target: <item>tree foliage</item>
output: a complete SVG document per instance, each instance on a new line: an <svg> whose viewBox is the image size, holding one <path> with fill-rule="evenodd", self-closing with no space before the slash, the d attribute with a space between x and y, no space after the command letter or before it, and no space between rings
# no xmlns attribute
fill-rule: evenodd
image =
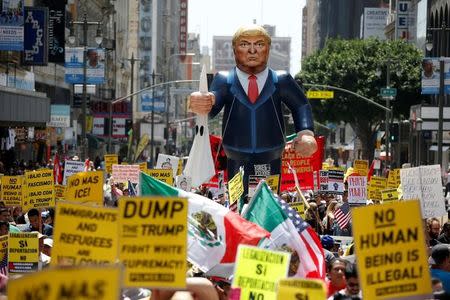
<svg viewBox="0 0 450 300"><path fill-rule="evenodd" d="M354 40L330 39L322 49L304 59L301 72L295 76L303 83L329 85L343 88L364 96L386 106L386 101L379 96L380 88L386 87L387 63L390 67L390 87L398 88L396 100L392 101L394 118L408 118L410 106L420 102L420 78L422 54L415 46L401 41L381 41L376 39ZM374 147L374 135L379 125L385 118L385 111L361 99L346 93L335 91L335 97L331 100L310 101L312 106L315 119L322 123L343 121L349 123L363 144L363 158L371 158ZM377 70L381 70L381 75L377 76Z"/></svg>

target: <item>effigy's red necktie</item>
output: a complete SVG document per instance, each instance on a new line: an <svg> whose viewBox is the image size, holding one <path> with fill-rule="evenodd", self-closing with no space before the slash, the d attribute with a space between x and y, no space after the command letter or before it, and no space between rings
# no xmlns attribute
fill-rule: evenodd
<svg viewBox="0 0 450 300"><path fill-rule="evenodd" d="M248 96L251 103L255 103L258 97L259 92L258 90L258 86L256 81L257 77L255 75L251 75L247 78L249 79L248 90Z"/></svg>

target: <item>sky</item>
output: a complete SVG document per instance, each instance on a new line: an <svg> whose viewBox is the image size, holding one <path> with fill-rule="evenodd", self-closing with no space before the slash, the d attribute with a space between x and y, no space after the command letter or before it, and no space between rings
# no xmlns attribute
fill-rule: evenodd
<svg viewBox="0 0 450 300"><path fill-rule="evenodd" d="M256 24L260 25L267 24L276 26L276 36L285 37L291 37L291 68L290 73L295 74L300 70L302 15L302 10L307 0L189 0L188 5L188 32L200 34L200 47L207 46L210 48L210 55L212 50L212 40L214 35L227 35L232 36L239 26L248 24L252 24L254 19L256 19Z"/></svg>

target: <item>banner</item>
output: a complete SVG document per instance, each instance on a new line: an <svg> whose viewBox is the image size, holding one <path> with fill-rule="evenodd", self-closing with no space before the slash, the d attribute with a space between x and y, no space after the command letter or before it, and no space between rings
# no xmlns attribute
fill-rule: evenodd
<svg viewBox="0 0 450 300"><path fill-rule="evenodd" d="M422 210L422 216L424 219L432 217L439 217L443 216L447 213L445 207L445 201L442 189L441 169L440 165L428 165L412 168L401 169L400 174L403 199L407 200L412 199L419 199Z"/></svg>
<svg viewBox="0 0 450 300"><path fill-rule="evenodd" d="M67 185L67 179L71 176L80 172L84 172L85 164L84 162L80 161L78 161L66 160L64 166L64 172L63 185Z"/></svg>
<svg viewBox="0 0 450 300"><path fill-rule="evenodd" d="M285 278L288 274L288 270L291 254L287 252L272 251L259 248L240 245L238 248L235 270L232 286L234 288L239 287L241 290L241 299L253 299L276 300L278 282L281 278Z"/></svg>
<svg viewBox="0 0 450 300"><path fill-rule="evenodd" d="M65 10L66 0L41 0L43 4L47 7L49 11L48 30L48 61L56 63L64 63L65 27Z"/></svg>
<svg viewBox="0 0 450 300"><path fill-rule="evenodd" d="M8 240L8 263L9 273L25 273L34 272L38 270L39 253L39 249L38 232L28 232L16 233L10 232Z"/></svg>
<svg viewBox="0 0 450 300"><path fill-rule="evenodd" d="M103 171L92 171L88 172L81 172L76 174L69 177L65 193L65 199L69 201L73 201L81 203L92 202L103 206Z"/></svg>
<svg viewBox="0 0 450 300"><path fill-rule="evenodd" d="M39 169L41 170L29 171L25 172L25 177L23 185L27 186L26 187L26 193L23 198L22 206L23 210L27 210L33 208L40 208L51 207L55 206L54 191L54 187L53 170L49 169Z"/></svg>
<svg viewBox="0 0 450 300"><path fill-rule="evenodd" d="M148 169L144 172L147 174L161 181L166 183L171 186L173 186L173 182L174 180L172 174L173 176L173 173L171 169Z"/></svg>
<svg viewBox="0 0 450 300"><path fill-rule="evenodd" d="M0 30L0 50L17 51L22 51L24 47L24 1L14 0L7 1L2 1L1 3Z"/></svg>
<svg viewBox="0 0 450 300"><path fill-rule="evenodd" d="M140 169L139 165L125 165L121 164L123 165L112 165L112 174L115 183L127 183L129 179L131 182L136 184L139 183L139 175Z"/></svg>
<svg viewBox="0 0 450 300"><path fill-rule="evenodd" d="M108 174L112 174L112 165L116 164L117 166L118 164L118 155L116 154L105 154L104 157L105 166L105 170Z"/></svg>
<svg viewBox="0 0 450 300"><path fill-rule="evenodd" d="M132 287L184 288L186 284L187 252L187 221L188 203L186 199L173 197L154 197L150 198L138 197L120 197L119 202L119 259L125 265L124 280L124 286Z"/></svg>
<svg viewBox="0 0 450 300"><path fill-rule="evenodd" d="M22 65L47 65L48 61L48 8L44 7L29 7L25 7L24 36L24 49L22 53Z"/></svg>
<svg viewBox="0 0 450 300"><path fill-rule="evenodd" d="M121 271L120 266L114 266L92 267L61 268L48 269L37 273L27 275L13 280L9 280L8 285L8 300L37 299L57 300L60 299L89 299L102 300L121 299Z"/></svg>
<svg viewBox="0 0 450 300"><path fill-rule="evenodd" d="M323 281L318 280L306 279L289 278L287 279L281 279L278 284L277 300L293 300L326 299L326 287Z"/></svg>
<svg viewBox="0 0 450 300"><path fill-rule="evenodd" d="M92 265L103 265L116 262L118 251L118 210L114 208L93 207L84 205L60 201L56 206L55 214L58 224L54 229L54 245L52 249L52 256L51 265L74 266L89 264Z"/></svg>
<svg viewBox="0 0 450 300"><path fill-rule="evenodd" d="M6 207L17 206L21 206L22 202L22 190L23 176L1 176L1 198Z"/></svg>
<svg viewBox="0 0 450 300"><path fill-rule="evenodd" d="M86 65L86 84L103 84L105 80L105 51L101 48L87 48L86 54L87 58ZM83 59L84 51L83 47L76 47L72 48L66 47L65 50L65 83L82 84L83 82Z"/></svg>
<svg viewBox="0 0 450 300"><path fill-rule="evenodd" d="M318 171L321 169L325 139L323 136L318 136L316 140L319 149L311 156L306 158L299 155L295 150L290 148L290 144L286 146L282 156L282 162L281 177L280 190L295 190L295 185L294 176L289 172L288 163L296 171L300 186L302 190L314 189L313 176L313 171Z"/></svg>
<svg viewBox="0 0 450 300"><path fill-rule="evenodd" d="M427 296L431 295L431 281L428 264L428 256L425 244L419 201L408 201L382 205L374 205L352 209L353 234L355 241L356 260L359 271L359 277L364 299L391 299L403 297L407 298L422 295ZM424 297L419 299L429 299Z"/></svg>
<svg viewBox="0 0 450 300"><path fill-rule="evenodd" d="M365 205L367 199L367 176L350 176L347 178L348 188L348 200L349 204L361 204Z"/></svg>

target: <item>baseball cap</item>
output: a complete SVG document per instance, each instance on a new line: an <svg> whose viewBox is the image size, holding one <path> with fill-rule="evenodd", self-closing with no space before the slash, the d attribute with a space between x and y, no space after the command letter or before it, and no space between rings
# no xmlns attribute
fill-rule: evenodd
<svg viewBox="0 0 450 300"><path fill-rule="evenodd" d="M50 247L53 247L53 239L49 238L45 238L43 243L45 244L43 245L46 245Z"/></svg>
<svg viewBox="0 0 450 300"><path fill-rule="evenodd" d="M327 235L323 235L321 238L321 243L324 248L329 248L333 247L333 246L335 243L334 239L331 236Z"/></svg>

